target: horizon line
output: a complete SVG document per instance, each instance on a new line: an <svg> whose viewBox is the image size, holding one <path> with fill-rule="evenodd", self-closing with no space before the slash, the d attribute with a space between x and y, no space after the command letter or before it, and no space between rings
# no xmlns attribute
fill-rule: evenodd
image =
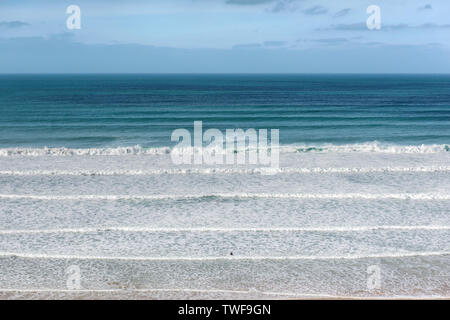
<svg viewBox="0 0 450 320"><path fill-rule="evenodd" d="M307 72L303 73L299 72L21 72L7 73L0 72L0 75L450 75L450 72L446 73L430 72L357 72Z"/></svg>

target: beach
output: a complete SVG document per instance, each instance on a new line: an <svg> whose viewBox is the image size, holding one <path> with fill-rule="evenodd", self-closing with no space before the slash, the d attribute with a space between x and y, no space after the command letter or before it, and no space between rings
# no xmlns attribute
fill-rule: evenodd
<svg viewBox="0 0 450 320"><path fill-rule="evenodd" d="M379 298L404 299L448 298L450 294L450 77L441 75L61 75L1 75L0 80L0 133L0 298L13 299L59 298L70 299L356 299ZM170 134L177 129L193 130L194 121L202 121L205 129L216 128L224 132L229 128L280 129L279 166L271 168L258 164L175 164L171 155L174 145ZM79 281L71 286L72 269L78 271ZM247 153L245 148L235 152Z"/></svg>

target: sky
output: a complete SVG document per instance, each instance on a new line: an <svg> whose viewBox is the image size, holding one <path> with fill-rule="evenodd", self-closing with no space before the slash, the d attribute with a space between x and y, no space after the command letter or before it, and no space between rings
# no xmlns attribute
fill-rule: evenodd
<svg viewBox="0 0 450 320"><path fill-rule="evenodd" d="M39 0L0 0L0 73L254 73L450 73L450 0L210 0ZM381 8L381 29L369 31L366 22L370 15L366 11L371 4ZM68 29L66 23L70 15L65 11L69 5L76 5L81 9L80 29Z"/></svg>

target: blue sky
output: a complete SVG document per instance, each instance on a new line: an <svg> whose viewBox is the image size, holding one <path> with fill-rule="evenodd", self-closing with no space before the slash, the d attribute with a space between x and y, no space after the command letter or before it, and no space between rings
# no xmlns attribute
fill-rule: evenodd
<svg viewBox="0 0 450 320"><path fill-rule="evenodd" d="M450 1L446 0L274 0L97 0L0 0L0 73L31 72L258 72L351 72L398 72L423 73L450 72ZM368 30L365 24L368 17L365 9L373 3L381 7L382 30ZM66 8L73 3L81 8L81 30L68 30L66 26Z"/></svg>

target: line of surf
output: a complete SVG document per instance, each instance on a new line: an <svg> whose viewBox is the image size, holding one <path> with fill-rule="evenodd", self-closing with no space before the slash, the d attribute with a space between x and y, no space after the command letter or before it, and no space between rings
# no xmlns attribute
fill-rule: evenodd
<svg viewBox="0 0 450 320"><path fill-rule="evenodd" d="M441 256L450 255L450 251L434 251L426 252L421 251L417 252L408 252L386 253L359 255L335 255L325 256L315 255L309 256L305 255L289 256L241 256L235 255L231 256L100 256L78 255L51 254L37 253L9 252L0 252L0 257L11 258L38 259L75 260L110 260L133 261L233 261L252 260L261 261L266 260L270 261L287 260L353 260L371 258L395 258L416 257Z"/></svg>
<svg viewBox="0 0 450 320"><path fill-rule="evenodd" d="M216 289L177 288L139 288L111 289L69 289L47 288L30 289L18 288L0 288L0 293L33 293L37 294L42 293L68 293L72 294L93 293L127 294L132 293L175 292L211 293L241 294L244 295L249 294L258 295L256 294L271 296L282 296L304 298L319 298L342 299L424 299L448 299L448 296L436 295L420 295L416 296L412 295L392 295L388 296L378 295L363 295L359 296L351 295L337 295L325 294L285 292L267 291L261 291L256 289L242 290Z"/></svg>
<svg viewBox="0 0 450 320"><path fill-rule="evenodd" d="M400 225L377 225L375 226L339 226L317 227L252 227L230 228L205 227L181 228L162 228L140 227L122 227L124 226L110 227L80 228L39 229L22 229L0 230L0 235L17 234L49 234L72 233L87 233L110 232L160 233L223 233L246 232L334 232L358 232L381 231L385 230L390 231L433 231L450 230L450 226L432 225L412 225L408 226Z"/></svg>
<svg viewBox="0 0 450 320"><path fill-rule="evenodd" d="M139 145L133 146L114 147L104 148L78 148L56 147L30 148L0 148L0 157L15 156L113 156L136 155L159 155L168 154L172 152L181 153L190 152L201 152L201 150L187 149L185 150L168 147L143 147ZM368 142L366 143L361 143L337 145L330 144L310 145L301 144L297 145L283 145L278 148L281 153L309 153L313 152L352 153L356 152L371 153L433 153L450 152L450 146L445 144L398 145L375 142ZM248 148L243 148L237 152L242 152L248 150Z"/></svg>
<svg viewBox="0 0 450 320"><path fill-rule="evenodd" d="M44 201L51 200L107 200L111 201L124 200L179 200L216 198L231 199L273 198L280 199L357 199L376 200L385 199L408 200L450 200L450 194L432 193L409 193L387 194L351 193L322 194L320 193L212 193L208 194L169 194L163 195L159 194L151 195L101 195L97 194L93 195L47 195L25 194L0 194L0 199L21 199L40 200Z"/></svg>
<svg viewBox="0 0 450 320"><path fill-rule="evenodd" d="M404 173L412 172L416 173L425 172L450 172L450 166L422 166L420 167L381 167L359 168L332 167L328 168L314 167L316 168L296 168L292 167L276 168L269 168L265 167L255 168L174 168L146 170L0 170L0 175L7 176L50 176L54 175L71 176L104 176L127 175L131 176L150 175L180 175L199 174L203 175L214 174L287 174L342 173L373 173L406 172Z"/></svg>

